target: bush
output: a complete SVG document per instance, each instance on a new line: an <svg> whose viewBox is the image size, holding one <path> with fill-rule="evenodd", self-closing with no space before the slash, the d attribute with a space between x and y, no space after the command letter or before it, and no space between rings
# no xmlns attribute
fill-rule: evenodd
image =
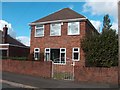
<svg viewBox="0 0 120 90"><path fill-rule="evenodd" d="M13 60L28 60L28 58L26 57L2 57L2 60L10 59Z"/></svg>
<svg viewBox="0 0 120 90"><path fill-rule="evenodd" d="M110 21L110 18L109 20L108 18L108 15L106 20L106 22L104 22L104 26L105 26L103 29L102 33L98 35L97 34L95 35L88 36L83 39L81 43L81 46L83 50L85 53L86 62L86 66L92 66L101 67L105 67L118 66L118 34L116 34L116 31L111 29L110 27L112 26L108 24L110 23L108 22L109 23L105 23L108 21L107 20L108 19L109 22Z"/></svg>

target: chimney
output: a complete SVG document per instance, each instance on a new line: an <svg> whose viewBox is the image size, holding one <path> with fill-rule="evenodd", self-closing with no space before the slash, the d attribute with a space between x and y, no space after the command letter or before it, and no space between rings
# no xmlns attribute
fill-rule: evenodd
<svg viewBox="0 0 120 90"><path fill-rule="evenodd" d="M6 24L4 28L3 26L3 43L7 43L7 39L8 29Z"/></svg>

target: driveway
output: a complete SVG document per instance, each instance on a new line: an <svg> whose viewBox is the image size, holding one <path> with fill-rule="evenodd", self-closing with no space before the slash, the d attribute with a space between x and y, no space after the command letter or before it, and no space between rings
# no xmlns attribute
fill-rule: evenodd
<svg viewBox="0 0 120 90"><path fill-rule="evenodd" d="M39 77L35 77L27 75L18 74L7 72L3 72L2 75L2 80L5 81L7 81L3 83L9 84L7 82L13 82L12 86L13 85L15 88L14 83L18 83L15 85L19 84L22 85L26 86L24 85L37 88L47 88L45 89L50 88L114 88L114 90L115 90L116 87L116 90L117 90L117 86L112 86L108 84L104 84L92 83L86 83L78 82L63 80L61 80L47 79ZM4 86L3 84L3 88L5 88Z"/></svg>

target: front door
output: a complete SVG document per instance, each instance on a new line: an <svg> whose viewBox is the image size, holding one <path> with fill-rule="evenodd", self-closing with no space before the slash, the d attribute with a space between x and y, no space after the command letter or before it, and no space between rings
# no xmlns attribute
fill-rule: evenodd
<svg viewBox="0 0 120 90"><path fill-rule="evenodd" d="M51 49L51 59L54 63L58 63L60 58L60 49Z"/></svg>

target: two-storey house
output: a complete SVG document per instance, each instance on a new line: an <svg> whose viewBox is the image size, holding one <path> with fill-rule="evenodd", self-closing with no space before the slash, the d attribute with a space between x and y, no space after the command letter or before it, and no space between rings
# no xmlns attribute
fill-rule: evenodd
<svg viewBox="0 0 120 90"><path fill-rule="evenodd" d="M67 59L68 60L71 60L79 63L79 65L85 65L85 61L84 54L81 48L81 39L84 38L85 35L89 35L94 33L98 33L97 31L88 19L84 16L68 8L65 8L61 10L47 16L35 21L31 23L30 22L31 30L31 36L30 49L31 59L44 61L48 61L52 60L55 64L66 64Z"/></svg>

